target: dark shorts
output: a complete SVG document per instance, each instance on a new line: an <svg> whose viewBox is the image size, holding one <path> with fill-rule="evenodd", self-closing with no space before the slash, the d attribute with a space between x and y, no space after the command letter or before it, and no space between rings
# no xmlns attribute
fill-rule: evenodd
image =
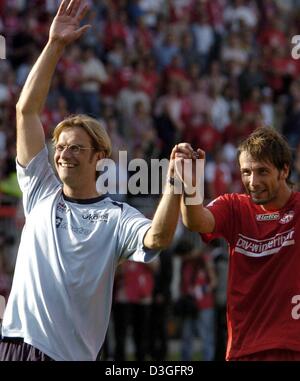
<svg viewBox="0 0 300 381"><path fill-rule="evenodd" d="M54 361L54 360L39 350L35 348L29 344L25 343L24 342L23 338L11 338L5 337L0 339L0 361Z"/></svg>

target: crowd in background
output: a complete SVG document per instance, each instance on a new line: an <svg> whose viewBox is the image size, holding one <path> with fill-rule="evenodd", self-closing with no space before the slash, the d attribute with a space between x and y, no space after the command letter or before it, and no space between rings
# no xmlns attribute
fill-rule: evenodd
<svg viewBox="0 0 300 381"><path fill-rule="evenodd" d="M297 190L300 186L300 61L292 57L292 37L300 33L300 0L88 0L90 10L85 21L93 27L78 41L67 49L58 66L42 116L43 126L50 147L52 132L57 123L67 115L75 113L86 113L104 122L113 142L113 158L117 160L119 150L128 151L128 158L159 159L168 158L172 147L180 141L190 142L194 148L200 147L206 151L205 195L208 201L223 193L243 191L235 156L237 143L258 127L264 124L281 131L286 137L294 151L294 165L291 176ZM14 241L22 224L22 213L19 201L20 197L15 178L15 107L20 91L33 64L47 40L49 27L60 0L0 0L0 34L6 38L6 60L0 60L0 256L0 294L7 296L10 284L7 274L13 272L13 261L7 258L14 250ZM176 247L186 241L186 234L181 234L174 247L163 254L159 262L150 268L129 263L116 276L114 316L127 316L114 326L116 336L123 337L123 342L117 342L115 358L124 359L124 340L126 328L132 323L138 358L165 358L167 353L166 340L173 328L167 325L168 304L171 299L172 259ZM226 294L221 296L222 302L217 304L217 290L223 275L216 275L216 285L210 275L204 283L206 263L213 263L216 273L223 261L222 245L214 248L206 248L198 241L191 250L189 260L196 260L200 271L195 276L195 293L206 282L211 295L207 300L206 308L223 312L210 319L219 319L217 327L223 326ZM192 324L184 322L182 332L185 348L191 349ZM150 338L160 337L164 343L157 344L150 340L146 349L143 341L149 320L151 329L159 333L147 332ZM137 207L145 207L145 202L130 194L121 198ZM124 295L125 286L132 278L138 281L137 285L127 285L131 291L140 291L143 296L132 293ZM179 249L183 283L186 276L183 271L187 261ZM208 353L217 351L217 344L208 338ZM156 198L147 197L147 205L155 204ZM182 348L182 359L192 355ZM183 294L191 286L181 284ZM140 324L133 323L136 316L145 316L137 320ZM158 314L166 319L155 321ZM203 305L198 303L199 311L203 311ZM151 208L145 211L151 217Z"/></svg>

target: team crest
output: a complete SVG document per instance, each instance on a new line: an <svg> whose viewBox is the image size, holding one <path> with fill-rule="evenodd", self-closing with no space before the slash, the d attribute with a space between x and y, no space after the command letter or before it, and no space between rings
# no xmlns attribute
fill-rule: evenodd
<svg viewBox="0 0 300 381"><path fill-rule="evenodd" d="M281 218L279 222L282 224L285 224L289 222L294 218L294 213L295 215L294 211L290 211L286 213L285 213L282 218Z"/></svg>

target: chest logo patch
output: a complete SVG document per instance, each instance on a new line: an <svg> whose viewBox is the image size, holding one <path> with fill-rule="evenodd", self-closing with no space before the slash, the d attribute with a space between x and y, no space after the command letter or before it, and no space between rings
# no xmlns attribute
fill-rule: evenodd
<svg viewBox="0 0 300 381"><path fill-rule="evenodd" d="M294 211L290 211L286 213L285 213L282 218L281 218L279 222L282 224L285 224L289 222L294 218L294 213L295 215Z"/></svg>
<svg viewBox="0 0 300 381"><path fill-rule="evenodd" d="M270 221L279 220L280 216L281 215L277 212L275 213L261 214L257 214L256 216L256 220L258 221L265 222Z"/></svg>
<svg viewBox="0 0 300 381"><path fill-rule="evenodd" d="M98 213L91 214L93 213L85 213L87 214L83 214L82 217L83 219L88 221L92 223L95 223L99 221L107 222L108 220L108 213L96 214Z"/></svg>

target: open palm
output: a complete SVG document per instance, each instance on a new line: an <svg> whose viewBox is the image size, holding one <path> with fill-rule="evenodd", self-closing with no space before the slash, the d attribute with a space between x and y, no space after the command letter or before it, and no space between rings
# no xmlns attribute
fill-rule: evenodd
<svg viewBox="0 0 300 381"><path fill-rule="evenodd" d="M58 41L64 45L68 44L72 42L81 36L81 35L91 26L87 25L80 27L80 23L83 18L88 10L88 6L81 0L63 0L52 23L49 35L49 39Z"/></svg>

